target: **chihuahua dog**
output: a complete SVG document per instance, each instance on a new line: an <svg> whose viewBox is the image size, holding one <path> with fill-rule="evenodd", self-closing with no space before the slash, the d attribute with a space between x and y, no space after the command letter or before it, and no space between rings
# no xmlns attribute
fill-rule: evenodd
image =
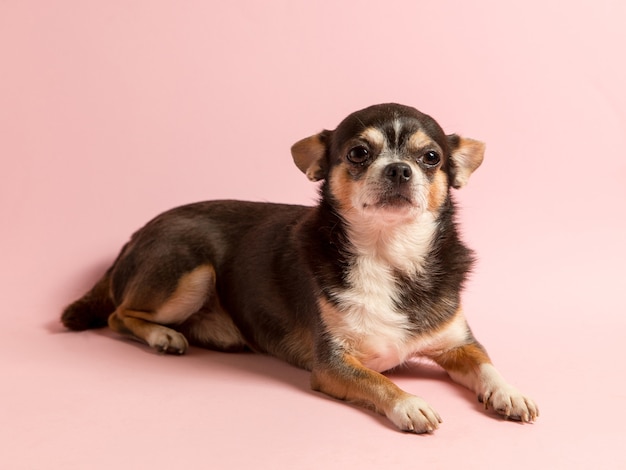
<svg viewBox="0 0 626 470"><path fill-rule="evenodd" d="M107 326L117 332L143 342L162 353L183 354L191 344L223 351L249 350L270 354L311 372L311 387L336 398L369 406L388 417L401 430L424 434L436 430L442 419L423 399L403 391L382 373L417 357L428 358L445 369L453 380L471 389L485 406L510 419L531 423L539 414L536 404L503 379L469 328L461 306L460 293L473 261L472 252L461 242L455 223L455 208L449 188L462 188L483 160L484 143L444 133L435 120L413 108L395 104L381 104L352 113L333 131L326 130L295 143L291 150L296 166L313 181L321 181L319 203L316 207L235 201L200 202L172 209L156 217L132 236L108 271L88 293L65 309L61 320L68 329L77 330Z"/></svg>

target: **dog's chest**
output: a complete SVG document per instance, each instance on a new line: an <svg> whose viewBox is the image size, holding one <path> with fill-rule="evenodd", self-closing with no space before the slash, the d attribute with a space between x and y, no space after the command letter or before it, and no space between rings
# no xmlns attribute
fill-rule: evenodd
<svg viewBox="0 0 626 470"><path fill-rule="evenodd" d="M419 349L419 345L414 340L415 335L409 315L398 308L400 291L397 284L397 280L386 263L375 257L360 257L352 266L346 277L348 287L334 292L335 306L326 305L322 310L323 319L332 337L361 360L363 364L372 369L382 371L390 369L400 364Z"/></svg>
<svg viewBox="0 0 626 470"><path fill-rule="evenodd" d="M331 337L347 352L353 355L366 367L381 372L397 367L412 357L423 355L430 355L464 343L467 333L467 325L461 312L457 311L454 315L443 317L434 316L418 305L413 305L411 312L406 310L406 304L402 302L403 288L398 279L387 263L377 257L360 257L351 267L346 277L347 288L338 289L332 293L334 304L322 301L321 308L322 318Z"/></svg>

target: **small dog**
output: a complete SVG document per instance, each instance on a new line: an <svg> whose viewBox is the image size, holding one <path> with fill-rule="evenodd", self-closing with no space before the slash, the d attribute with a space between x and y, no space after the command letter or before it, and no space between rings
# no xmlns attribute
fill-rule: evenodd
<svg viewBox="0 0 626 470"><path fill-rule="evenodd" d="M183 354L190 344L223 351L250 350L273 355L311 372L311 387L336 398L372 407L389 418L400 430L421 433L433 432L441 422L440 416L422 399L403 391L382 373L417 357L428 358L443 367L453 380L476 392L479 401L507 418L532 423L539 414L536 404L503 379L471 332L461 308L460 293L473 261L472 252L459 240L450 188L462 188L483 160L484 143L444 133L435 120L413 108L395 104L381 104L355 112L342 121L334 131L326 130L295 143L291 150L296 166L313 181L321 181L319 203L316 207L235 201L210 201L181 206L159 215L132 236L108 271L85 296L68 306L62 315L62 323L72 331L108 326L116 332L144 342L162 353Z"/></svg>

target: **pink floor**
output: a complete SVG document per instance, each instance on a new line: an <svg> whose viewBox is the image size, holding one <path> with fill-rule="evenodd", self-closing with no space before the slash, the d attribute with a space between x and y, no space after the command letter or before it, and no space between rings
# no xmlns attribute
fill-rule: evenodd
<svg viewBox="0 0 626 470"><path fill-rule="evenodd" d="M265 469L473 468L626 469L626 270L626 68L624 64L626 3L606 0L575 0L562 10L544 0L529 0L516 7L506 2L392 1L386 3L269 1L183 2L125 0L104 2L23 0L0 2L0 282L4 311L0 340L0 469L253 468ZM434 115L446 130L487 141L486 161L457 196L465 238L481 259L464 296L469 323L504 375L538 402L542 415L534 425L519 425L484 412L471 393L455 385L438 369L418 364L389 374L401 387L430 401L445 421L434 435L418 436L398 432L382 417L309 391L308 374L269 357L223 354L194 348L184 357L160 356L105 331L66 333L57 321L61 308L82 293L110 263L131 232L161 210L200 199L229 198L312 203L316 189L292 164L288 147L299 138L336 125L348 112L380 101L400 101Z"/></svg>

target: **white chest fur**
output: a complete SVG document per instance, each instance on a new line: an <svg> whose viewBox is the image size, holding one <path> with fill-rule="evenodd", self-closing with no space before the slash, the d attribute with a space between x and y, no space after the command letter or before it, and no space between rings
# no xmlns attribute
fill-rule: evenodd
<svg viewBox="0 0 626 470"><path fill-rule="evenodd" d="M375 371L382 372L395 368L413 357L434 355L465 343L468 329L466 321L461 311L439 329L425 334L416 334L411 331L408 316L394 309L389 301L383 301L371 292L362 301L348 306L336 307L325 301L321 305L323 319L329 332L334 340L338 342L340 347L360 361L365 366ZM346 297L340 295L341 301L346 302Z"/></svg>
<svg viewBox="0 0 626 470"><path fill-rule="evenodd" d="M345 347L356 355L368 367L378 370L384 370L394 367L403 361L403 346L408 341L410 328L409 317L396 309L397 291L392 273L380 260L373 257L361 257L351 270L347 280L352 288L336 293L335 297L338 301L338 308L334 308L326 320L327 325L332 331L333 337L344 343Z"/></svg>
<svg viewBox="0 0 626 470"><path fill-rule="evenodd" d="M460 311L454 319L435 331L428 334L416 335L412 330L408 312L400 311L398 307L400 293L394 271L415 272L423 269L423 263L430 246L430 238L435 230L435 221L427 215L418 230L407 229L396 233L395 239L387 237L382 244L363 243L357 246L358 252L346 276L348 288L333 292L336 307L324 301L321 306L323 319L330 334L348 352L356 357L367 367L380 372L394 368L414 356L445 349L461 343L466 336L467 326Z"/></svg>

